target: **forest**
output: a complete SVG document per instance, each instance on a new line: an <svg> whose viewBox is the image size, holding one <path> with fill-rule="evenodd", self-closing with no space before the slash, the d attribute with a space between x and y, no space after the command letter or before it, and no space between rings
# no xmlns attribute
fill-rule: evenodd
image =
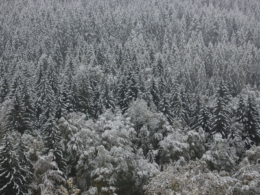
<svg viewBox="0 0 260 195"><path fill-rule="evenodd" d="M0 0L0 195L260 195L260 0L254 0L54 0Z"/></svg>

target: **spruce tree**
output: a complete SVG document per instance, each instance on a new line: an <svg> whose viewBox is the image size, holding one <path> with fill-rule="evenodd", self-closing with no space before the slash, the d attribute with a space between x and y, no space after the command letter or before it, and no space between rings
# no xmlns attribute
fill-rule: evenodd
<svg viewBox="0 0 260 195"><path fill-rule="evenodd" d="M51 116L47 121L44 126L42 132L44 141L45 149L45 153L49 153L52 150L53 153L55 158L54 160L55 160L60 170L65 171L66 163L66 162L63 156L63 148L61 142L62 138L60 133L59 128L58 128L54 118Z"/></svg>
<svg viewBox="0 0 260 195"><path fill-rule="evenodd" d="M102 91L102 95L101 93L102 98L101 99L103 100L103 104L105 109L111 109L112 111L112 113L115 109L115 101L113 95L111 91L109 91L109 86L106 84L104 84L104 89Z"/></svg>
<svg viewBox="0 0 260 195"><path fill-rule="evenodd" d="M2 141L0 149L0 194L5 195L24 195L28 194L28 185L30 181L30 177L28 177L30 171L27 167L26 162L21 160L14 148L13 145L10 140L11 139L6 136L5 136Z"/></svg>
<svg viewBox="0 0 260 195"><path fill-rule="evenodd" d="M102 103L103 99L102 100L101 95L98 88L96 86L93 90L92 88L92 92L91 94L92 98L91 107L91 116L95 118L99 118L97 117L102 114L104 110L103 107L103 101Z"/></svg>
<svg viewBox="0 0 260 195"><path fill-rule="evenodd" d="M76 84L77 84L74 79L74 69L75 69L74 65L70 59L68 59L66 65L64 73L64 77L62 78L61 85L60 93L61 109L62 115L66 115L66 114L71 112L74 111L75 104L74 93L76 93L76 90L78 86L76 88ZM78 81L81 81L82 78L80 77ZM83 83L85 81L84 79Z"/></svg>
<svg viewBox="0 0 260 195"><path fill-rule="evenodd" d="M224 139L228 138L229 133L230 129L229 130L230 124L230 115L231 111L230 111L228 103L229 103L230 97L229 93L226 87L223 82L221 82L218 89L217 94L217 102L214 108L213 113L211 133L213 135L217 133L220 133Z"/></svg>
<svg viewBox="0 0 260 195"><path fill-rule="evenodd" d="M155 156L153 151L153 147L150 143L148 154L147 152L146 159L147 157L148 162L153 163L155 162Z"/></svg>
<svg viewBox="0 0 260 195"><path fill-rule="evenodd" d="M16 94L12 97L11 104L10 108L6 114L6 120L5 129L8 131L17 131L22 134L26 131L24 130L30 130L31 128L29 117L27 116L25 112L25 108L23 103L21 100L21 96L17 91Z"/></svg>
<svg viewBox="0 0 260 195"><path fill-rule="evenodd" d="M83 76L77 79L76 88L77 89L76 93L70 95L70 104L73 105L73 101L75 100L76 106L78 108L77 110L86 114L89 115L92 113L91 108L92 98L92 93L91 84L88 75L83 75ZM72 93L72 90L71 91Z"/></svg>
<svg viewBox="0 0 260 195"><path fill-rule="evenodd" d="M157 107L160 101L160 97L159 93L160 94L156 83L155 80L152 80L151 86L150 87L150 91L152 98L153 103L154 103Z"/></svg>
<svg viewBox="0 0 260 195"><path fill-rule="evenodd" d="M245 124L247 136L252 142L250 145L252 144L259 145L260 141L260 130L259 119L259 115L255 101L252 97L249 97L248 100L247 116L246 119L247 119ZM249 144L248 142L247 146L249 146Z"/></svg>
<svg viewBox="0 0 260 195"><path fill-rule="evenodd" d="M242 96L240 96L237 109L236 112L236 121L243 124L244 125L245 125L247 120L246 117L246 107L243 99Z"/></svg>
<svg viewBox="0 0 260 195"><path fill-rule="evenodd" d="M208 134L210 134L210 124L211 114L207 105L203 103L200 99L197 99L197 104L195 109L194 110L194 116L191 124L191 128L196 130L198 131L200 127L201 128Z"/></svg>
<svg viewBox="0 0 260 195"><path fill-rule="evenodd" d="M126 78L123 76L120 81L118 86L117 87L117 105L119 105L122 111L122 113L126 113L125 112L128 108L129 105L127 104L129 103L127 97L126 99L127 89L127 85Z"/></svg>
<svg viewBox="0 0 260 195"><path fill-rule="evenodd" d="M198 121L198 123L197 123L206 133L210 133L210 121L211 117L210 119L211 116L209 110L209 108L205 105L203 106L202 106L199 112Z"/></svg>
<svg viewBox="0 0 260 195"><path fill-rule="evenodd" d="M24 144L22 140L23 139L20 139L17 150L17 154L19 158L19 161L22 167L24 168L25 172L23 172L24 177L26 178L27 184L32 181L33 177L33 166L32 164L25 154L26 149Z"/></svg>
<svg viewBox="0 0 260 195"><path fill-rule="evenodd" d="M0 103L4 102L4 101L7 96L9 92L9 86L8 82L6 78L3 78L0 83Z"/></svg>
<svg viewBox="0 0 260 195"><path fill-rule="evenodd" d="M170 105L168 99L165 97L163 97L159 103L158 107L161 112L166 116L170 124L172 124L173 120L173 116L170 109Z"/></svg>
<svg viewBox="0 0 260 195"><path fill-rule="evenodd" d="M38 98L36 102L36 115L39 120L40 124L43 125L48 119L50 117L54 115L56 110L56 101L53 90L52 89L48 79L45 77L44 77L37 87L37 92Z"/></svg>
<svg viewBox="0 0 260 195"><path fill-rule="evenodd" d="M135 77L137 76L132 73L129 73L127 79L127 90L125 96L126 94L125 100L127 103L128 105L132 100L135 101L138 96L139 90L140 92L140 87L138 82L138 78Z"/></svg>
<svg viewBox="0 0 260 195"><path fill-rule="evenodd" d="M49 83L52 89L53 90L55 95L57 95L59 89L57 88L59 88L58 75L57 65L52 58L53 57L49 57L48 60L48 67L46 71L47 77L48 77Z"/></svg>

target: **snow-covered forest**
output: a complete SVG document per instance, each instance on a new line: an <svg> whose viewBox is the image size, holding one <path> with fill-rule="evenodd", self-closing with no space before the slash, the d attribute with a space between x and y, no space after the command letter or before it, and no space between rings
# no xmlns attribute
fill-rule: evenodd
<svg viewBox="0 0 260 195"><path fill-rule="evenodd" d="M254 0L4 0L0 0L0 195L260 195L260 0Z"/></svg>

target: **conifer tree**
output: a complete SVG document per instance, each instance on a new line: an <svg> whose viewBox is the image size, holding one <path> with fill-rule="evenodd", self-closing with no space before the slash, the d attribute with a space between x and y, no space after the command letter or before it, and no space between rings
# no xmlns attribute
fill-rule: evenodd
<svg viewBox="0 0 260 195"><path fill-rule="evenodd" d="M166 90L167 86L166 88L166 82L164 78L162 77L160 77L158 84L159 93L162 98L165 94Z"/></svg>
<svg viewBox="0 0 260 195"><path fill-rule="evenodd" d="M217 102L214 108L213 113L211 133L213 135L217 133L220 133L224 139L228 138L229 133L230 129L229 130L230 122L230 115L231 111L230 111L228 103L229 103L230 97L227 89L223 82L221 82L219 86L219 88L217 92Z"/></svg>
<svg viewBox="0 0 260 195"><path fill-rule="evenodd" d="M83 75L82 77L78 78L76 85L77 90L76 92L76 96L74 92L74 96L71 95L72 98L71 99L76 101L77 107L78 107L77 111L78 110L89 115L90 114L92 113L91 109L92 99L92 92L90 80L89 81L88 75ZM72 103L73 105L73 100Z"/></svg>
<svg viewBox="0 0 260 195"><path fill-rule="evenodd" d="M152 98L152 100L157 107L160 101L159 91L156 83L155 80L154 81L153 79L150 87L150 91Z"/></svg>
<svg viewBox="0 0 260 195"><path fill-rule="evenodd" d="M27 166L26 162L20 159L20 156L16 152L10 140L11 139L6 136L5 136L2 141L0 149L0 194L5 195L9 195L13 194L18 195L24 195L28 194L28 185L30 181L30 177L27 176L30 175L30 171Z"/></svg>
<svg viewBox="0 0 260 195"><path fill-rule="evenodd" d="M39 120L40 124L43 125L48 119L50 117L54 115L56 110L56 103L55 105L56 100L54 94L54 93L48 80L46 77L44 77L37 87L37 90L38 98L36 102L36 115Z"/></svg>
<svg viewBox="0 0 260 195"><path fill-rule="evenodd" d="M79 81L81 81L81 76L79 76L77 81L74 78L75 66L71 59L71 57L68 57L65 67L64 75L60 82L61 87L60 88L60 97L58 101L60 102L60 111L59 109L60 115L65 115L67 114L74 111L80 111L76 109L76 106L79 110L79 101L77 107L76 104L76 97L74 97L78 95L79 88L81 84L76 82ZM86 82L85 80L81 82L83 83ZM58 76L57 74L53 77L54 79L56 75Z"/></svg>
<svg viewBox="0 0 260 195"><path fill-rule="evenodd" d="M66 166L66 162L63 156L63 150L61 142L62 138L60 133L59 128L58 128L54 118L51 116L45 124L43 128L43 133L42 131L45 147L45 153L47 154L52 150L55 160L60 170L65 171Z"/></svg>
<svg viewBox="0 0 260 195"><path fill-rule="evenodd" d="M146 156L147 159L150 163L154 163L155 161L155 155L154 154L152 145L150 145L149 148L149 150Z"/></svg>
<svg viewBox="0 0 260 195"><path fill-rule="evenodd" d="M202 106L202 103L199 96L197 96L195 103L192 104L191 109L192 111L189 123L189 126L193 129L199 130L198 129L198 125L197 125L198 123L199 113Z"/></svg>
<svg viewBox="0 0 260 195"><path fill-rule="evenodd" d="M173 116L170 109L170 105L167 98L165 97L163 97L159 103L158 108L167 118L170 124L172 124L173 120Z"/></svg>
<svg viewBox="0 0 260 195"><path fill-rule="evenodd" d="M259 145L260 141L260 130L259 119L259 115L255 101L252 97L248 97L248 105L246 119L247 119L245 124L246 130L246 131L248 138L253 142L249 144L254 144ZM248 143L245 145L249 146Z"/></svg>
<svg viewBox="0 0 260 195"><path fill-rule="evenodd" d="M26 149L24 144L22 140L23 139L20 139L17 150L17 154L19 158L19 161L21 165L24 169L25 170L27 171L23 173L28 183L31 181L32 181L33 177L33 166L32 164L25 154Z"/></svg>
<svg viewBox="0 0 260 195"><path fill-rule="evenodd" d="M104 84L104 88L102 94L101 93L102 97L103 103L105 109L111 109L113 112L115 109L115 103L113 95L111 91L109 91L109 86L106 84Z"/></svg>
<svg viewBox="0 0 260 195"><path fill-rule="evenodd" d="M211 116L209 110L209 108L205 105L203 106L202 106L199 112L198 121L198 123L197 123L206 133L210 133L210 121L211 117L210 119Z"/></svg>
<svg viewBox="0 0 260 195"><path fill-rule="evenodd" d="M127 78L127 88L125 100L128 104L133 100L135 101L138 96L138 95L140 88L137 78L135 78L135 75L133 73L129 73L129 74Z"/></svg>
<svg viewBox="0 0 260 195"><path fill-rule="evenodd" d="M49 83L51 86L52 90L53 90L55 95L57 95L57 94L59 90L58 88L59 88L58 76L57 63L56 65L54 61L51 56L50 58L49 56L48 61L48 67L46 71L46 73L48 77Z"/></svg>
<svg viewBox="0 0 260 195"><path fill-rule="evenodd" d="M243 99L241 95L239 98L238 106L236 112L236 121L243 124L244 126L246 123L246 119L247 121L246 116L246 107Z"/></svg>
<svg viewBox="0 0 260 195"><path fill-rule="evenodd" d="M101 97L101 95L98 88L96 87L92 89L92 93L91 94L92 98L91 107L91 114L94 118L98 118L98 116L102 114L104 109L103 106L103 102L101 101L103 101Z"/></svg>
<svg viewBox="0 0 260 195"><path fill-rule="evenodd" d="M7 96L9 92L9 87L8 82L6 78L3 78L0 83L0 103L4 102L4 101Z"/></svg>
<svg viewBox="0 0 260 195"><path fill-rule="evenodd" d="M163 64L161 57L159 57L157 61L156 65L153 66L153 75L156 77L161 77L163 73L164 69Z"/></svg>
<svg viewBox="0 0 260 195"><path fill-rule="evenodd" d="M24 130L30 130L31 128L30 124L29 117L26 116L25 111L24 105L20 98L21 97L20 94L17 94L18 92L12 97L10 108L6 114L6 122L5 127L6 131L17 131L22 134L26 131Z"/></svg>
<svg viewBox="0 0 260 195"><path fill-rule="evenodd" d="M123 76L120 81L119 85L117 87L117 105L119 105L122 111L122 113L126 113L125 112L128 108L128 101L126 97L127 91L127 85L126 78Z"/></svg>

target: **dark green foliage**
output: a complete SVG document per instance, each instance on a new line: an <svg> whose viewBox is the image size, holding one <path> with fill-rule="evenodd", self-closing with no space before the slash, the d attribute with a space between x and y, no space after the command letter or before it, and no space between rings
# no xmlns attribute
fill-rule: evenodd
<svg viewBox="0 0 260 195"><path fill-rule="evenodd" d="M250 143L246 143L246 144L248 147L253 144L259 145L260 141L260 134L259 117L259 113L257 110L256 104L254 99L252 97L248 97L248 105L245 125L246 131L246 135L249 139L252 142Z"/></svg>
<svg viewBox="0 0 260 195"><path fill-rule="evenodd" d="M173 115L171 112L170 105L168 99L165 97L163 97L159 103L158 108L167 118L170 124L172 124L174 116Z"/></svg>
<svg viewBox="0 0 260 195"><path fill-rule="evenodd" d="M136 77L136 75L130 72L127 77L126 81L127 85L127 90L125 95L126 95L125 100L128 104L133 100L134 102L138 96L138 95L140 88L137 78L138 79L138 77Z"/></svg>
<svg viewBox="0 0 260 195"><path fill-rule="evenodd" d="M15 151L13 144L7 136L5 136L1 142L0 157L0 194L5 195L9 195L13 194L18 195L24 195L28 194L28 185L30 182L32 176L30 171L31 171L28 166L29 165L29 161L23 156L23 147L18 150L18 152Z"/></svg>
<svg viewBox="0 0 260 195"><path fill-rule="evenodd" d="M106 83L104 86L103 93L101 98L103 102L103 104L106 110L107 109L111 109L113 112L115 108L115 103L114 99L113 94L110 90L109 92L109 87Z"/></svg>
<svg viewBox="0 0 260 195"><path fill-rule="evenodd" d="M9 92L9 86L8 82L6 78L3 78L0 83L0 103L4 102L4 101L7 96Z"/></svg>
<svg viewBox="0 0 260 195"><path fill-rule="evenodd" d="M55 114L55 106L56 108L55 102L55 98L54 93L49 82L47 78L43 78L42 80L37 87L38 95L36 103L36 116L39 120L40 124L42 124L42 125L47 121L49 117Z"/></svg>
<svg viewBox="0 0 260 195"><path fill-rule="evenodd" d="M231 112L228 105L230 98L229 99L229 94L225 85L221 82L217 93L217 101L213 111L213 114L211 128L211 134L214 135L214 134L219 133L221 134L223 138L227 139L229 134L230 128L230 116Z"/></svg>
<svg viewBox="0 0 260 195"><path fill-rule="evenodd" d="M25 174L26 179L28 183L32 181L33 177L33 165L30 161L26 156L25 151L26 153L26 149L24 144L22 140L20 140L17 150L17 154L19 157L19 162L20 162L22 167L26 170L27 170Z"/></svg>
<svg viewBox="0 0 260 195"><path fill-rule="evenodd" d="M75 100L75 106L76 106L75 110L88 114L90 114L92 113L91 108L92 99L93 97L91 96L92 91L89 79L86 74L80 80L79 79L76 86L77 88L76 94L75 92L71 90L71 95L69 92L68 94L69 99L68 99L70 103L67 105L72 105L72 108ZM72 111L73 109L71 110Z"/></svg>
<svg viewBox="0 0 260 195"><path fill-rule="evenodd" d="M244 125L245 125L247 120L246 117L246 106L242 97L241 95L239 98L239 100L238 107L236 111L236 121L243 124Z"/></svg>
<svg viewBox="0 0 260 195"><path fill-rule="evenodd" d="M91 107L91 116L94 118L98 118L98 116L102 114L104 110L103 106L103 102L102 102L103 100L99 91L100 90L95 88L93 89L92 90L91 97L94 97L92 98Z"/></svg>
<svg viewBox="0 0 260 195"><path fill-rule="evenodd" d="M160 101L160 97L159 94L160 94L156 83L155 80L152 80L150 88L150 92L152 99L153 102L157 107Z"/></svg>
<svg viewBox="0 0 260 195"><path fill-rule="evenodd" d="M125 78L126 77L122 77L120 81L118 86L117 87L117 105L120 106L121 109L123 113L128 109L129 103L127 97L127 82Z"/></svg>
<svg viewBox="0 0 260 195"><path fill-rule="evenodd" d="M197 130L197 132L199 128L201 128L208 134L210 134L210 129L211 114L207 105L204 104L206 103L201 102L201 101L198 97L195 109L193 110L193 114L194 114L192 119L191 128Z"/></svg>
<svg viewBox="0 0 260 195"><path fill-rule="evenodd" d="M159 57L159 60L158 58L157 62L153 67L153 75L156 77L161 77L162 76L164 71L164 67L161 57Z"/></svg>
<svg viewBox="0 0 260 195"><path fill-rule="evenodd" d="M42 131L45 147L45 153L49 153L51 151L53 152L55 159L54 159L58 165L59 169L63 171L65 171L66 166L66 162L63 156L63 148L61 142L62 140L60 132L58 127L53 117L50 117L45 124Z"/></svg>
<svg viewBox="0 0 260 195"><path fill-rule="evenodd" d="M151 163L154 163L155 162L155 158L152 145L150 145L149 148L149 150L146 156L147 160Z"/></svg>
<svg viewBox="0 0 260 195"><path fill-rule="evenodd" d="M70 148L61 137L56 121L71 116L68 127L71 137L85 135L97 129L101 132L116 129L117 125L94 128L87 127L82 135L83 118L95 123L107 109L111 110L111 116L118 108L127 118L129 106L135 105L134 101L141 99L146 101L149 109L138 108L138 118L130 117L126 120L137 120L130 133L133 145L133 154L140 148L147 158L142 160L155 164L160 160L162 165L176 159L160 158L159 143L167 138L168 134L179 131L186 136L186 132L192 130L197 134L204 130L209 146L216 133L231 142L237 139L246 144L246 149L260 143L259 105L260 71L259 65L260 31L257 24L260 20L259 1L255 0L246 1L220 0L191 1L165 0L155 1L131 0L78 0L72 1L0 0L0 128L4 128L1 133L18 132L26 137L28 132L42 132L46 149L44 154L53 153L60 170L67 168L63 155L63 148ZM30 180L32 168L24 153L25 149L22 142L14 147L11 143L3 142L2 154L13 160L13 166L29 170L28 174L21 173L20 187L22 191L26 191L25 187ZM135 183L137 175L130 169L130 173L120 172L113 184L117 194L141 194L141 189L148 180L140 185ZM91 171L87 162L81 170L87 181L81 183L85 192L92 184ZM77 154L75 158L71 158L69 163L76 167L82 156ZM12 171L2 156L0 160L7 170ZM78 122L73 122L75 115L82 115ZM96 147L94 143L91 155L96 156ZM108 160L103 163L114 166L115 162ZM91 161L92 157L87 153L85 161ZM186 146L191 150L201 148L196 146ZM241 93L237 109L234 104ZM14 191L8 191L4 194L20 194ZM81 146L89 141L87 135ZM183 141L173 138L177 145ZM93 135L98 140L104 135ZM252 94L245 103L245 97ZM38 158L36 150L33 154ZM154 150L148 147L152 144ZM112 144L107 141L104 145ZM103 185L101 181L99 190ZM92 167L97 162L92 162Z"/></svg>
<svg viewBox="0 0 260 195"><path fill-rule="evenodd" d="M27 113L26 114L26 109L24 106L24 104L20 98L21 97L20 94L15 94L12 98L10 108L6 114L6 118L5 131L17 131L22 134L27 130L31 130L32 127L31 126L30 119Z"/></svg>

